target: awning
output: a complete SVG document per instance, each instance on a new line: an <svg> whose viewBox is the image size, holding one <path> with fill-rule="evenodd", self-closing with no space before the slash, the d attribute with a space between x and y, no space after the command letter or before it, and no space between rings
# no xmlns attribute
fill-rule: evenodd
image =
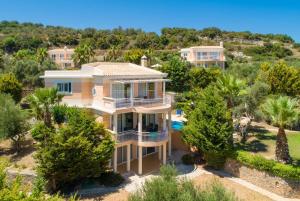
<svg viewBox="0 0 300 201"><path fill-rule="evenodd" d="M142 79L134 80L130 79L132 80L115 80L112 82L116 83L120 83L124 84L129 83L139 83L154 82L168 82L171 80L167 79Z"/></svg>

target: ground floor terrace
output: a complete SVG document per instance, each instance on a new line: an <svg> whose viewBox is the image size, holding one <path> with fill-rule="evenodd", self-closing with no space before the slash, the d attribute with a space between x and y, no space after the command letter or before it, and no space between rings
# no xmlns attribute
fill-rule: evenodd
<svg viewBox="0 0 300 201"><path fill-rule="evenodd" d="M131 171L137 173L139 172L139 168L143 169L141 170L143 171L139 174L146 175L158 171L160 167L164 163L162 153L154 152L152 153L148 153L147 155L143 155L141 160L137 157L138 158L131 158L129 162L129 163L126 161L118 163L118 164L115 171L120 172L118 173L123 174L129 171ZM119 153L121 152L118 149ZM145 153L145 149L143 149L144 151ZM140 162L141 161L142 161L141 165Z"/></svg>
<svg viewBox="0 0 300 201"><path fill-rule="evenodd" d="M171 155L172 146L171 141L171 110L169 110L145 112L130 112L126 111L122 113L106 114L102 116L102 120L111 133L116 142L115 149L111 162L112 169L117 172L123 172L125 167L126 171L133 171L139 174L143 174L152 168L148 164L149 158L156 154L156 157L155 163L149 162L151 164L166 164L167 155ZM167 115L169 120L167 120Z"/></svg>

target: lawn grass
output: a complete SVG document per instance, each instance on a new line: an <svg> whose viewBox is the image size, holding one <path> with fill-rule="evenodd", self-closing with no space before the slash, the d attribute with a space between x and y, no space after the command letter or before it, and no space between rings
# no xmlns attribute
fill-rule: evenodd
<svg viewBox="0 0 300 201"><path fill-rule="evenodd" d="M250 137L248 138L246 143L239 143L241 142L236 143L237 147L237 149L239 149L259 154L269 159L274 159L275 157L276 137L277 133L275 132L271 132L264 130L255 130L254 132L250 132ZM293 164L298 165L300 166L300 133L296 132L298 133L288 133L286 134L288 139L290 154L293 160Z"/></svg>

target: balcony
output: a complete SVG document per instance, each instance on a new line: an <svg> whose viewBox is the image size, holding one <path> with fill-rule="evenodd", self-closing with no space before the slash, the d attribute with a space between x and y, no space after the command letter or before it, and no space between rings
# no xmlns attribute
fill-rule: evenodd
<svg viewBox="0 0 300 201"><path fill-rule="evenodd" d="M103 105L104 107L113 109L126 108L142 106L148 106L148 107L166 104L171 104L171 100L169 97L161 98L153 98L149 99L143 98L132 98L134 99L127 98L123 98L117 99L109 97L104 97L103 100Z"/></svg>
<svg viewBox="0 0 300 201"><path fill-rule="evenodd" d="M137 131L133 130L129 130L129 131L120 132L116 135L114 135L117 143L120 143L128 141L136 141L140 143L149 142L159 142L164 141L168 139L168 133L167 131L149 132L142 132L140 135Z"/></svg>

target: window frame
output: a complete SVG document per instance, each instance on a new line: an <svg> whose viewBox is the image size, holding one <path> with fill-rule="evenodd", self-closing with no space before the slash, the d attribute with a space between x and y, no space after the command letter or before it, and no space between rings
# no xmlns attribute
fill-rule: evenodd
<svg viewBox="0 0 300 201"><path fill-rule="evenodd" d="M60 82L56 82L56 86L58 91L58 93L63 94L67 94L65 95L72 94L73 91L72 82L68 81L67 82L59 81Z"/></svg>

